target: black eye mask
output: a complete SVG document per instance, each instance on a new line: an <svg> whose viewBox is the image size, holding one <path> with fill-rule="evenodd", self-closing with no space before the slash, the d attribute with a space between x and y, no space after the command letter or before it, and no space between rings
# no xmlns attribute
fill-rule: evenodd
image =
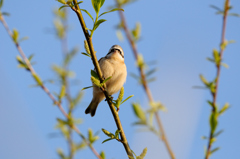
<svg viewBox="0 0 240 159"><path fill-rule="evenodd" d="M124 58L124 56L121 51L120 49L111 49L107 55L108 55L112 52L114 52L114 50L118 50L121 56Z"/></svg>

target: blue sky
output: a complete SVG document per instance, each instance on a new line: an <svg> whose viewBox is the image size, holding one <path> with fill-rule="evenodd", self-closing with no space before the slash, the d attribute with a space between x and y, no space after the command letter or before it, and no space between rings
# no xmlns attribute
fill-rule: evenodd
<svg viewBox="0 0 240 159"><path fill-rule="evenodd" d="M200 137L209 134L208 120L210 108L206 102L211 97L208 91L193 88L193 86L200 85L199 74L204 74L209 80L214 77L216 71L213 65L204 59L211 56L212 48L218 48L220 41L222 19L209 5L213 4L221 8L224 1L191 1L187 0L179 1L161 1L155 0L151 2L140 0L124 8L127 21L130 28L134 27L136 22L141 22L142 38L138 45L138 50L144 56L146 61L157 60L158 71L155 75L158 80L150 84L155 101L161 101L169 111L160 113L167 136L178 159L201 159L204 155L204 146L208 143ZM2 25L0 25L0 97L0 128L0 158L9 159L15 158L24 159L40 158L53 159L57 158L56 149L60 147L67 151L66 141L62 138L50 138L49 134L57 132L54 128L56 121L56 117L63 117L59 110L53 106L52 102L41 89L28 87L35 82L27 71L17 68L16 56L18 53L11 40L8 36ZM49 33L49 29L53 29L53 9L59 6L57 2L53 0L44 2L25 0L24 3L20 1L5 1L2 10L9 12L11 16L5 18L11 29L18 28L21 37L28 36L29 40L22 42L21 45L26 55L35 54L34 59L37 63L34 67L42 79L51 79L56 77L50 68L54 64L61 64L62 56L60 44L54 34ZM240 102L239 98L240 90L239 60L240 40L239 34L240 18L228 17L226 40L234 39L236 43L229 45L224 54L224 62L230 65L229 69L222 68L217 104L222 105L226 102L231 103L231 108L221 117L218 129L224 129L224 133L219 136L214 146L220 146L221 150L215 153L211 158L222 159L237 159L240 155L239 137L240 129L236 122L239 120ZM163 143L155 136L147 132L137 132L137 127L133 127L132 123L137 120L132 111L131 102L139 101L147 109L147 99L142 89L132 77L128 76L125 86L125 96L134 95L131 99L122 106L119 114L126 134L132 149L139 155L145 146L149 149L145 159L169 158ZM112 13L103 17L108 20L100 26L93 36L93 42L98 58L103 57L114 43L123 46L128 73L137 73L133 55L126 39L121 43L117 38L114 26L120 21L117 13ZM103 128L113 132L116 128L113 118L105 102L101 103L94 118L84 114L85 109L91 101L91 89L84 91L84 97L74 116L84 118L84 123L78 127L85 135L90 126L95 132ZM71 88L73 94L84 87L91 85L90 78L90 70L93 66L89 58L78 54L69 68L75 71L80 84ZM100 131L100 140L94 145L98 152L105 150L107 158L116 159L127 158L122 145L114 141L100 144L107 137ZM71 30L68 36L69 48L76 46L83 52L83 34L76 16L73 12L69 10L69 22ZM95 158L88 148L78 153L77 158L84 159L90 159ZM240 8L240 1L232 1L233 8L231 12L239 12ZM94 14L90 1L85 1L81 6ZM105 11L115 1L106 1L101 11ZM46 84L51 91L58 91L58 85ZM91 26L91 20L85 15L87 26ZM76 135L75 140L81 141Z"/></svg>

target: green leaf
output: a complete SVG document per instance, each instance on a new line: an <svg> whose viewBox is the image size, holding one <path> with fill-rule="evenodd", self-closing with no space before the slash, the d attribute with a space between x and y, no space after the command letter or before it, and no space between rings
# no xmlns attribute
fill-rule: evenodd
<svg viewBox="0 0 240 159"><path fill-rule="evenodd" d="M3 4L3 0L0 0L0 10L2 8Z"/></svg>
<svg viewBox="0 0 240 159"><path fill-rule="evenodd" d="M59 96L59 101L61 101L61 99L65 96L66 90L66 89L65 85L62 85L61 90Z"/></svg>
<svg viewBox="0 0 240 159"><path fill-rule="evenodd" d="M115 138L114 134L113 134L106 130L102 128L103 133L109 137L113 139Z"/></svg>
<svg viewBox="0 0 240 159"><path fill-rule="evenodd" d="M32 74L33 78L34 78L38 85L42 86L43 84L41 78L36 74Z"/></svg>
<svg viewBox="0 0 240 159"><path fill-rule="evenodd" d="M100 24L106 21L105 19L101 19L97 21L94 25L93 29L94 31L98 28Z"/></svg>
<svg viewBox="0 0 240 159"><path fill-rule="evenodd" d="M222 42L220 46L222 50L226 50L225 49L228 44L228 41L226 40L224 40L223 44Z"/></svg>
<svg viewBox="0 0 240 159"><path fill-rule="evenodd" d="M240 17L240 14L234 13L229 13L228 16L233 16Z"/></svg>
<svg viewBox="0 0 240 159"><path fill-rule="evenodd" d="M115 133L115 138L118 139L119 139L119 132L120 134L121 130L116 130Z"/></svg>
<svg viewBox="0 0 240 159"><path fill-rule="evenodd" d="M2 12L1 14L5 16L10 16L10 14L6 12Z"/></svg>
<svg viewBox="0 0 240 159"><path fill-rule="evenodd" d="M225 104L219 112L219 115L222 115L228 108L229 110L230 104L229 103L225 103Z"/></svg>
<svg viewBox="0 0 240 159"><path fill-rule="evenodd" d="M213 148L215 149L211 150L210 154L212 154L218 150L220 149L220 147L216 147L218 148Z"/></svg>
<svg viewBox="0 0 240 159"><path fill-rule="evenodd" d="M120 103L122 104L128 100L129 99L133 97L135 95L131 95L128 97L123 101Z"/></svg>
<svg viewBox="0 0 240 159"><path fill-rule="evenodd" d="M63 4L66 4L65 0L56 0L59 2Z"/></svg>
<svg viewBox="0 0 240 159"><path fill-rule="evenodd" d="M222 66L228 69L229 67L229 65L225 63L221 63Z"/></svg>
<svg viewBox="0 0 240 159"><path fill-rule="evenodd" d="M89 54L91 57L91 54L88 43L85 39L84 41L84 47L88 55Z"/></svg>
<svg viewBox="0 0 240 159"><path fill-rule="evenodd" d="M119 8L115 8L111 10L110 11L104 12L101 14L100 14L98 18L105 14L119 10L124 11L123 9Z"/></svg>
<svg viewBox="0 0 240 159"><path fill-rule="evenodd" d="M106 0L100 0L100 8L101 8L105 1Z"/></svg>
<svg viewBox="0 0 240 159"><path fill-rule="evenodd" d="M217 127L218 123L218 115L217 111L212 111L211 115L210 116L210 120L211 132L213 135Z"/></svg>
<svg viewBox="0 0 240 159"><path fill-rule="evenodd" d="M91 144L95 142L95 141L99 139L99 137L98 136L94 136L93 133L92 129L88 129L88 140L89 140Z"/></svg>
<svg viewBox="0 0 240 159"><path fill-rule="evenodd" d="M146 122L147 121L146 116L140 105L141 104L136 103L132 103L132 106L135 114L142 122Z"/></svg>
<svg viewBox="0 0 240 159"><path fill-rule="evenodd" d="M215 49L213 49L213 55L215 62L217 66L220 64L221 60L219 52Z"/></svg>
<svg viewBox="0 0 240 159"><path fill-rule="evenodd" d="M138 54L138 59L137 57L136 65L140 68L145 68L146 64L145 63L142 55L140 54Z"/></svg>
<svg viewBox="0 0 240 159"><path fill-rule="evenodd" d="M124 87L122 87L120 91L117 99L115 105L118 109L119 107L124 95Z"/></svg>
<svg viewBox="0 0 240 159"><path fill-rule="evenodd" d="M63 150L59 148L58 147L57 152L61 159L65 159L66 157L64 154Z"/></svg>
<svg viewBox="0 0 240 159"><path fill-rule="evenodd" d="M13 31L12 38L15 43L19 42L18 41L19 34L17 30L15 29L13 29Z"/></svg>
<svg viewBox="0 0 240 159"><path fill-rule="evenodd" d="M80 53L91 58L91 55L88 54L84 52L82 52Z"/></svg>
<svg viewBox="0 0 240 159"><path fill-rule="evenodd" d="M152 69L145 74L146 76L150 76L151 75L157 71L157 68L153 68L155 69Z"/></svg>
<svg viewBox="0 0 240 159"><path fill-rule="evenodd" d="M209 85L209 83L206 79L202 74L200 74L200 78L203 83L207 86Z"/></svg>
<svg viewBox="0 0 240 159"><path fill-rule="evenodd" d="M162 106L164 105L160 103L162 102L158 102L152 101L148 104L153 108L147 111L149 112L153 112L154 113L158 111L159 110L163 111L167 111L166 107Z"/></svg>
<svg viewBox="0 0 240 159"><path fill-rule="evenodd" d="M100 155L102 159L106 159L106 157L104 151L102 151L101 150Z"/></svg>
<svg viewBox="0 0 240 159"><path fill-rule="evenodd" d="M92 76L99 80L98 74L93 70L91 70L91 76Z"/></svg>
<svg viewBox="0 0 240 159"><path fill-rule="evenodd" d="M134 40L135 42L139 40L140 38L141 28L141 24L140 23L136 23L136 24L135 28L132 30L132 34L134 38Z"/></svg>
<svg viewBox="0 0 240 159"><path fill-rule="evenodd" d="M112 76L109 77L102 82L103 85L105 83L112 78Z"/></svg>
<svg viewBox="0 0 240 159"><path fill-rule="evenodd" d="M215 138L221 134L224 130L221 130L219 131L212 136Z"/></svg>
<svg viewBox="0 0 240 159"><path fill-rule="evenodd" d="M29 61L31 61L34 56L34 54L31 54L28 58Z"/></svg>
<svg viewBox="0 0 240 159"><path fill-rule="evenodd" d="M87 10L83 9L80 10L84 12L92 19L93 23L94 22L94 18L92 16Z"/></svg>
<svg viewBox="0 0 240 159"><path fill-rule="evenodd" d="M144 148L143 152L140 154L141 155L136 158L138 159L144 159L145 156L147 152L147 148Z"/></svg>
<svg viewBox="0 0 240 159"><path fill-rule="evenodd" d="M80 90L77 94L75 98L74 97L73 102L74 106L75 106L79 103L83 96L83 92Z"/></svg>
<svg viewBox="0 0 240 159"><path fill-rule="evenodd" d="M72 50L70 53L66 54L64 61L64 66L67 66L71 61L77 53L78 52L78 48L76 47L73 49Z"/></svg>
<svg viewBox="0 0 240 159"><path fill-rule="evenodd" d="M98 87L102 87L102 86L99 80L92 76L91 75L91 79L92 83L93 83Z"/></svg>
<svg viewBox="0 0 240 159"><path fill-rule="evenodd" d="M108 141L113 140L113 138L109 138L107 139L102 142L102 144Z"/></svg>
<svg viewBox="0 0 240 159"><path fill-rule="evenodd" d="M93 7L97 15L98 15L100 9L101 1L102 0L91 0L92 4Z"/></svg>
<svg viewBox="0 0 240 159"><path fill-rule="evenodd" d="M89 87L85 87L80 90L83 90L94 87L95 86L87 86Z"/></svg>
<svg viewBox="0 0 240 159"><path fill-rule="evenodd" d="M62 5L59 9L59 11L64 8L67 7L71 7L68 5Z"/></svg>
<svg viewBox="0 0 240 159"><path fill-rule="evenodd" d="M214 5L210 5L210 7L217 10L218 11L223 12L220 8Z"/></svg>

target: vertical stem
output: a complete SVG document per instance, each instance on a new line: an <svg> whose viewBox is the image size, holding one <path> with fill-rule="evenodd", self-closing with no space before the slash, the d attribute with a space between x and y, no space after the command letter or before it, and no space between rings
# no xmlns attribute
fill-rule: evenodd
<svg viewBox="0 0 240 159"><path fill-rule="evenodd" d="M215 92L212 94L213 98L213 103L212 112L214 112L216 111L215 107L216 107L217 96L219 85L220 71L221 67L221 63L224 51L223 47L222 49L222 44L224 44L225 40L225 36L226 28L227 18L229 7L230 0L226 0L225 2L224 9L223 21L222 28L221 38L220 49L220 64L218 65L216 65L217 70L216 75L216 83ZM211 140L213 139L213 135L214 135L212 131L210 131L210 133L208 143L207 152L205 158L205 159L209 159L209 158L211 154L211 150L212 144Z"/></svg>
<svg viewBox="0 0 240 159"><path fill-rule="evenodd" d="M136 61L137 61L138 57L138 53L136 45L132 37L128 28L127 23L125 19L125 17L122 11L119 11L119 15L122 22L123 28L127 37L129 43L131 47ZM163 141L171 158L171 159L175 159L175 156L170 146L165 133L160 117L158 113L156 112L155 111L155 116L159 129L160 133L161 131L161 135L160 137ZM149 88L147 83L146 78L144 71L141 67L138 67L139 72L141 77L143 87L148 98L149 102L153 102L154 100L152 96L151 90ZM118 3L118 8L120 8L121 7L118 2L117 0L116 1L117 5Z"/></svg>
<svg viewBox="0 0 240 159"><path fill-rule="evenodd" d="M75 6L75 8L72 8L75 12L77 15L81 26L86 39L88 43L91 55L92 58L91 58L97 73L99 77L101 83L102 83L104 79L102 75L102 74L97 58L95 54L94 48L92 43L92 39L89 34L84 20L79 6L75 4L77 4L77 0L73 0L73 2ZM129 158L130 159L134 156L133 155L129 145L125 134L123 128L121 124L120 117L119 119L118 113L115 108L110 97L106 88L105 83L104 85L101 89L105 95L106 99L111 111L118 129L119 130L120 130L121 141Z"/></svg>

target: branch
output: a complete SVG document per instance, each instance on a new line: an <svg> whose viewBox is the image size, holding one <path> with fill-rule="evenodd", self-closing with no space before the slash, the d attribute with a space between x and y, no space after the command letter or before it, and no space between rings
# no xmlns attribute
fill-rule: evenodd
<svg viewBox="0 0 240 159"><path fill-rule="evenodd" d="M75 4L77 4L77 0L73 0L74 6L76 6L71 8L77 15L81 26L87 42L90 50L91 56L92 61L97 73L101 83L104 81L102 74L97 58L95 54L94 48L92 43L92 39L89 34L84 20L79 6ZM105 84L100 88L103 92L104 93L108 104L113 116L118 129L119 130L120 130L121 141L129 158L129 159L134 156L133 155L128 143L127 139L124 132L123 128L121 124L120 117L119 119L118 113L115 108L110 97Z"/></svg>
<svg viewBox="0 0 240 159"><path fill-rule="evenodd" d="M132 49L132 51L134 55L136 61L137 61L139 56L136 45L134 41L128 28L127 23L124 16L123 12L119 11L119 15L123 26L124 31L127 37L129 43ZM156 121L157 121L159 129L161 133L161 135L160 137L163 141L164 142L169 154L171 157L171 159L175 159L175 156L170 146L166 136L165 133L159 114L156 111L155 113ZM146 94L150 103L154 101L151 91L148 86L146 78L144 71L142 67L138 67L139 72L141 77L142 84ZM118 0L116 0L116 1L118 8L121 8L119 3Z"/></svg>
<svg viewBox="0 0 240 159"><path fill-rule="evenodd" d="M46 86L42 83L41 82L41 87L53 102L55 104L56 104L62 113L67 119L71 120L69 116L65 111L62 106L61 103L58 102L50 92ZM71 126L76 132L84 141L88 146L97 158L102 159L101 157L95 149L89 142L76 126L73 123ZM17 49L25 62L29 69L32 75L37 75L34 69L26 56L23 51L18 42L14 42L17 48ZM13 35L6 22L3 16L0 16L0 20L8 33L11 38L12 38L12 34Z"/></svg>
<svg viewBox="0 0 240 159"><path fill-rule="evenodd" d="M220 54L220 64L218 65L216 65L217 70L216 77L216 81L215 92L212 93L213 101L212 113L216 111L216 104L217 96L219 85L220 71L221 67L221 63L224 51L224 48L221 46L224 44L225 40L226 25L227 21L227 17L229 9L230 0L226 0L225 2L224 9L223 20L221 37ZM205 159L209 159L209 158L211 154L212 140L214 136L212 129L210 132L210 136L208 141L208 145L206 154Z"/></svg>

